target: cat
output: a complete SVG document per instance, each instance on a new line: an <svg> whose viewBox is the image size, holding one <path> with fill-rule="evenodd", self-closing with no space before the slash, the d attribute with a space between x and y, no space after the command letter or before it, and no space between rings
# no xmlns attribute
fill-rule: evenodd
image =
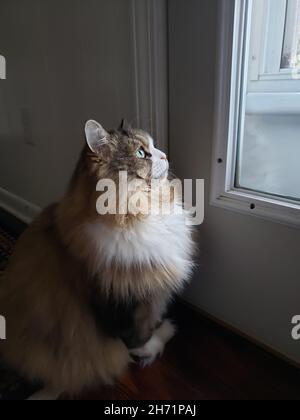
<svg viewBox="0 0 300 420"><path fill-rule="evenodd" d="M151 180L168 180L169 165L166 155L155 147L152 137L144 131L132 128L124 121L118 130L106 131L98 122L90 120L85 125L86 143L64 198L59 202L46 208L21 237L0 286L0 312L7 320L7 340L0 343L0 354L4 361L31 381L39 381L59 395L61 391L77 396L84 388L99 384L113 384L126 370L133 359L138 360L143 366L151 363L163 352L165 344L173 337L175 330L173 323L166 317L168 305L174 295L180 291L192 273L195 243L192 238L192 229L187 222L188 213L174 211L167 215L131 213L99 215L96 210L96 203L99 196L96 186L99 179L109 179L117 182L120 171L126 172L129 180L137 178L145 182L149 188L142 192L148 197ZM173 206L182 208L181 198L173 195Z"/></svg>

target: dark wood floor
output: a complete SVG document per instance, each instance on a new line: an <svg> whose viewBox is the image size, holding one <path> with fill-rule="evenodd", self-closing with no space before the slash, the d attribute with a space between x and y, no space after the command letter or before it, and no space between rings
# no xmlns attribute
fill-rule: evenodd
<svg viewBox="0 0 300 420"><path fill-rule="evenodd" d="M200 400L300 400L300 371L224 328L205 318L189 308L182 305L176 305L173 311L179 330L177 335L170 343L163 357L151 366L143 369L133 364L127 375L115 387L88 391L79 398L87 400L94 399L103 400L107 399L140 400L162 399L185 400L193 399Z"/></svg>

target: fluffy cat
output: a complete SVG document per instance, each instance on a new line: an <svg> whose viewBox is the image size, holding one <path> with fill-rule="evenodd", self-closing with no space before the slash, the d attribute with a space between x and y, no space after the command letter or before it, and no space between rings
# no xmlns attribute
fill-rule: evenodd
<svg viewBox="0 0 300 420"><path fill-rule="evenodd" d="M37 380L53 389L77 395L84 387L99 383L111 384L125 371L133 357L138 357L142 364L150 363L162 352L167 341L174 335L175 329L171 322L165 318L168 303L174 294L180 290L191 273L194 246L191 229L186 222L188 214L173 211L170 215L137 214L121 214L100 216L96 211L96 202L99 196L96 187L98 180L106 178L117 181L120 171L126 171L130 180L136 178L143 180L149 185L152 179L167 180L169 165L165 154L155 148L152 138L144 131L131 128L124 122L118 130L106 131L96 121L88 121L85 129L87 141L65 197L59 202L45 209L19 240L7 271L0 284L0 313L5 316L7 323L7 340L0 342L1 357L10 365L31 380ZM174 208L183 206L175 194L173 200ZM148 196L149 189L142 192Z"/></svg>

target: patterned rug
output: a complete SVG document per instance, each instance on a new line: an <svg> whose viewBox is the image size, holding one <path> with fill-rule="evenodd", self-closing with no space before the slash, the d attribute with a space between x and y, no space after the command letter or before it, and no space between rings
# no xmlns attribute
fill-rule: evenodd
<svg viewBox="0 0 300 420"><path fill-rule="evenodd" d="M0 360L0 401L9 400L23 400L29 397L41 387L34 384L30 384L22 378L16 373L12 371L5 366L4 367ZM4 226L0 226L0 281L3 274L8 263L9 258L12 253L17 240L18 236ZM0 316L1 314L1 307L0 309Z"/></svg>
<svg viewBox="0 0 300 420"><path fill-rule="evenodd" d="M13 251L15 244L17 240L17 237L0 226L0 276L7 266L8 260Z"/></svg>

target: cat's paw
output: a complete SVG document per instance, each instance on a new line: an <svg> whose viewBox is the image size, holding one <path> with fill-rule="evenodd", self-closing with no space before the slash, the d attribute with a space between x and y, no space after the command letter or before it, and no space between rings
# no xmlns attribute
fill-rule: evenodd
<svg viewBox="0 0 300 420"><path fill-rule="evenodd" d="M175 327L169 320L165 320L161 326L154 332L151 338L143 347L129 351L131 355L138 360L142 367L148 366L154 362L156 358L161 356L163 354L166 343L173 337L176 331Z"/></svg>
<svg viewBox="0 0 300 420"><path fill-rule="evenodd" d="M137 349L131 350L130 353L133 358L143 368L152 364L156 359L162 355L164 349L164 345L163 344L159 338L153 335L149 341L142 347Z"/></svg>

